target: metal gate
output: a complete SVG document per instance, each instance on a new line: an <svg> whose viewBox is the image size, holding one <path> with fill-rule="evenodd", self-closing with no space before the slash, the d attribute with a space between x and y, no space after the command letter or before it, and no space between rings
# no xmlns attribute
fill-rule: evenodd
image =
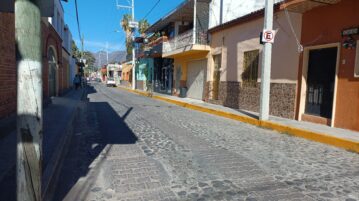
<svg viewBox="0 0 359 201"><path fill-rule="evenodd" d="M190 98L202 100L203 96L204 85L205 71L207 64L207 60L200 60L196 61L188 62L187 71L187 88L188 86L187 96Z"/></svg>

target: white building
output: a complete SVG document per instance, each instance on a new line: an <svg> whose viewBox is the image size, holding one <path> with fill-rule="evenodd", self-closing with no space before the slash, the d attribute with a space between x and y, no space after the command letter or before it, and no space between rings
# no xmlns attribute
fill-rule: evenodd
<svg viewBox="0 0 359 201"><path fill-rule="evenodd" d="M122 72L122 65L115 63L117 64L108 64L107 67L107 77L110 78L114 78L115 80L117 85L121 84L120 83Z"/></svg>
<svg viewBox="0 0 359 201"><path fill-rule="evenodd" d="M62 80L58 80L64 85L68 87L72 86L72 81L75 76L77 72L76 63L76 59L73 58L72 47L72 40L73 40L71 32L67 24L65 24L64 19L64 10L62 5L61 0L55 0L54 3L54 16L48 18L48 22L51 24L58 34L62 40L62 60L63 66L62 70L66 72L63 73L66 75Z"/></svg>
<svg viewBox="0 0 359 201"><path fill-rule="evenodd" d="M60 0L55 0L54 3L54 16L48 18L48 22L52 25L62 39L64 38L64 26L65 28L64 19L64 10Z"/></svg>
<svg viewBox="0 0 359 201"><path fill-rule="evenodd" d="M230 21L253 12L261 9L264 8L265 4L265 0L213 0L210 4L210 9L209 14L210 12L209 23L209 28L212 28L219 25ZM277 3L285 0L275 0L275 3Z"/></svg>

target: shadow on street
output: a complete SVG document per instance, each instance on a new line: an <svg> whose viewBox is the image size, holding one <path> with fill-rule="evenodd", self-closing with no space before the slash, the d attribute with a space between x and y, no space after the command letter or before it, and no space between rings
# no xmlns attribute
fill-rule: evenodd
<svg viewBox="0 0 359 201"><path fill-rule="evenodd" d="M125 114L121 116L106 102L91 102L91 100L87 100L81 110L78 118L76 124L70 147L66 156L59 176L59 180L54 195L54 201L60 201L66 198L70 191L76 191L77 196L86 195L91 189L91 184L78 185L79 189L75 189L75 185L79 183L79 179L87 176L91 169L90 166L99 155L103 152L106 147L109 148L113 145L118 144L134 144L138 139L132 131L130 130L125 122L126 117L130 114L133 108L128 108ZM88 87L88 94L97 93L93 87Z"/></svg>

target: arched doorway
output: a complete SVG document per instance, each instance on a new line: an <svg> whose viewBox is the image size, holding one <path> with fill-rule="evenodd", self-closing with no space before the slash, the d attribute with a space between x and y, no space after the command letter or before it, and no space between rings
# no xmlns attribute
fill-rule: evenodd
<svg viewBox="0 0 359 201"><path fill-rule="evenodd" d="M57 76L57 72L56 67L57 69L57 64L56 55L53 49L54 48L49 48L48 53L48 68L49 66L48 73L48 81L49 93L49 97L56 96L57 82L56 84L57 80L56 78Z"/></svg>

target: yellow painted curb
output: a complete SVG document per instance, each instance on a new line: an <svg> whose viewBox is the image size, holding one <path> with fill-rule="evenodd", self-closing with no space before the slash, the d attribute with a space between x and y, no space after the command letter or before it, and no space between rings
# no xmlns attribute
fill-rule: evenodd
<svg viewBox="0 0 359 201"><path fill-rule="evenodd" d="M302 138L334 146L348 150L354 152L359 153L359 142L349 140L332 136L322 133L315 132L293 127L280 124L268 121L262 121L254 118L238 115L231 113L199 106L179 101L174 100L160 96L153 95L152 98L158 100L177 105L186 108L210 114L219 116L246 123L283 133ZM144 96L149 97L149 93L130 89L122 87L118 87L118 88Z"/></svg>

